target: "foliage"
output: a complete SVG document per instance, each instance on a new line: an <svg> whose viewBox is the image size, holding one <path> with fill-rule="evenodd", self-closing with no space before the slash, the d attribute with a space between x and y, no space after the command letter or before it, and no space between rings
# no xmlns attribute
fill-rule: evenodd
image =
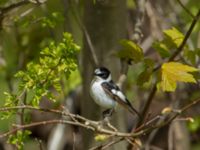
<svg viewBox="0 0 200 150"><path fill-rule="evenodd" d="M68 79L71 72L75 70L77 66L76 59L76 55L79 50L79 47L74 43L70 34L66 33L64 33L64 37L62 42L57 45L56 46L55 42L51 42L49 46L43 49L40 54L39 62L30 62L27 66L26 71L19 71L16 75L16 77L20 78L21 82L19 86L20 91L26 90L28 93L31 89L34 93L34 96L31 102L34 106L38 106L41 97L47 96L49 99L54 100L54 97L49 89L53 87L53 88L59 92L61 91L61 79L62 75L65 75Z"/></svg>
<svg viewBox="0 0 200 150"><path fill-rule="evenodd" d="M104 134L99 134L95 136L95 141L104 141L109 138L109 136Z"/></svg>
<svg viewBox="0 0 200 150"><path fill-rule="evenodd" d="M75 44L70 33L64 33L62 42L56 44L53 40L49 45L49 46L45 48L40 52L40 56L38 62L31 62L27 64L26 70L20 71L15 75L20 81L17 94L13 94L5 92L6 97L6 101L4 106L7 107L18 106L22 100L22 97L26 91L29 95L31 92L33 96L28 104L29 104L37 108L42 97L46 96L50 100L55 100L56 93L52 91L57 91L59 94L62 90L62 80L64 76L68 80L71 74L71 73L77 69L77 54L80 50L79 46ZM23 149L23 142L30 133L29 131L19 131L14 135L10 135L8 142L17 146L17 149ZM8 112L4 112L1 117L1 119L7 119L17 112L17 110L13 110Z"/></svg>
<svg viewBox="0 0 200 150"><path fill-rule="evenodd" d="M191 132L195 132L200 129L200 117L198 116L196 117L195 118L194 116L193 121L188 122L188 127Z"/></svg>
<svg viewBox="0 0 200 150"><path fill-rule="evenodd" d="M177 29L174 27L170 28L172 29L165 30L163 31L164 35L164 39L163 40L154 42L153 47L163 58L166 58L170 56L172 51L170 50L178 48L182 42L184 37L183 33L182 33Z"/></svg>
<svg viewBox="0 0 200 150"><path fill-rule="evenodd" d="M23 150L24 145L24 141L28 139L28 136L32 133L28 130L26 130L24 131L19 130L14 134L9 136L8 141L9 143L15 145L17 149L18 150Z"/></svg>
<svg viewBox="0 0 200 150"><path fill-rule="evenodd" d="M143 58L144 57L143 54L142 48L138 45L132 41L128 40L121 40L120 43L122 45L122 49L117 53L117 55L119 58L133 61L136 63L140 62Z"/></svg>
<svg viewBox="0 0 200 150"><path fill-rule="evenodd" d="M45 17L41 18L41 23L42 27L45 27L43 28L48 27L53 28L59 23L64 21L64 18L61 13L57 12L52 12L50 16Z"/></svg>
<svg viewBox="0 0 200 150"><path fill-rule="evenodd" d="M41 2L32 0L28 1L14 0L0 0L0 28L1 32L0 53L0 72L3 77L0 77L8 83L9 92L3 92L6 98L4 106L1 110L1 120L5 119L14 118L14 122L20 118L20 123L16 125L6 134L0 135L1 137L9 135L8 142L16 146L16 149L23 149L24 143L31 133L23 128L27 128L31 123L34 127L34 122L28 121L28 117L29 110L46 111L38 107L42 98L50 100L54 102L59 100L68 94L68 92L81 82L78 70L77 55L80 49L73 40L71 34L64 32L62 42L57 42L64 31L70 31L85 45L91 45L96 50L100 49L102 43L103 47L109 45L108 41L100 41L96 42L97 37L102 34L93 35L91 32L93 28L100 33L113 28L121 29L113 24L108 24L107 20L111 19L115 20L114 14L119 14L112 9L123 1L109 2L102 0L92 0L91 2L70 0L57 2L53 0ZM164 92L175 92L169 95L174 95L178 100L180 93L175 91L179 82L188 83L194 83L189 86L199 90L196 83L200 77L197 67L199 64L200 50L198 46L200 23L188 30L193 21L199 19L194 16L199 9L199 5L198 0L189 1L182 4L187 8L170 6L170 10L174 9L173 15L166 6L163 10L159 5L164 3L159 1L155 7L151 2L126 0L126 7L128 23L124 23L128 30L127 34L130 38L134 37L138 37L141 43L137 43L128 39L124 39L120 41L121 49L115 53L119 59L128 63L121 67L122 74L128 70L127 82L130 87L127 91L132 94L139 100L144 101L144 106L139 108L145 108L138 111L142 114L142 119L137 119L136 130L132 133L123 133L117 129L113 131L97 122L81 116L58 110L52 110L58 114L68 116L71 120L56 120L41 122L37 124L47 125L53 123L71 123L78 126L83 127L98 133L94 138L98 142L105 142L105 147L112 143L115 143L117 138L127 141L132 144L137 143L136 137L149 134L150 136L153 129L160 128L165 124L169 124L179 115L200 101L200 99L183 106L179 110L171 107L175 105L166 106L159 112L159 116L148 117L151 104L154 99L166 99L169 104L169 100ZM88 12L92 12L92 7L98 8L98 23L102 23L102 28L91 27L89 26L91 17ZM182 120L189 120L188 127L191 132L195 132L199 131L200 125L199 117L189 117ZM185 87L189 84L182 84L181 91L184 90L184 96L190 97L194 95L193 88L188 92ZM159 33L163 34L163 39L153 40L154 34L154 30ZM104 59L106 55L96 52L97 58ZM124 76L120 77L119 85L123 85ZM166 119L159 119L155 117L166 116ZM106 12L113 13L112 15L105 16ZM165 12L169 16L166 23ZM156 95L157 88L162 90ZM114 66L113 62L109 62L109 66ZM132 36L132 34L142 34L139 36ZM84 12L86 7L90 11ZM143 25L145 17L148 18ZM171 26L172 21L176 27ZM163 27L171 27L164 30ZM158 23L162 19L162 24ZM95 57L95 52L91 56ZM100 64L105 64L103 60ZM147 5L142 4L143 2L147 3ZM172 2L171 4L176 4L176 2ZM103 144L99 146L103 148ZM189 43L182 43L186 41ZM85 69L84 71L92 69ZM144 146L141 144L136 145ZM90 114L90 108L88 110Z"/></svg>
<svg viewBox="0 0 200 150"><path fill-rule="evenodd" d="M175 91L177 85L177 81L181 82L185 82L196 83L196 81L193 76L190 72L195 72L199 70L195 68L190 66L181 64L182 63L174 62L168 62L170 63L165 63L163 64L161 69L162 77L161 82L157 85L162 88L163 91Z"/></svg>

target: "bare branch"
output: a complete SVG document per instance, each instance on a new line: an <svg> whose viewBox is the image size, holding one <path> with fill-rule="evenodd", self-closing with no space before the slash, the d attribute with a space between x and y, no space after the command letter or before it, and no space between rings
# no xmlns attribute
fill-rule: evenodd
<svg viewBox="0 0 200 150"><path fill-rule="evenodd" d="M27 0L25 0L15 3L3 8L0 8L0 14L1 16L4 15L4 14L9 12L14 9L22 6L31 3Z"/></svg>
<svg viewBox="0 0 200 150"><path fill-rule="evenodd" d="M125 138L130 137L134 138L148 133L153 130L157 128L160 128L171 123L175 118L185 111L190 108L194 105L200 102L200 98L196 99L196 100L181 108L180 110L172 112L173 113L175 113L171 118L166 121L162 122L157 125L153 126L154 125L149 126L145 126L139 130L135 132L131 133L116 132L116 131L106 129L100 126L99 127L99 122L90 120L79 115L68 113L62 111L50 109L37 108L30 106L22 106L10 107L0 108L0 111L6 111L22 109L28 109L41 111L54 113L64 115L73 117L78 120L74 121L75 120L50 120L38 122L34 122L29 124L23 125L16 125L15 124L16 128L9 131L5 133L1 134L0 133L0 138L2 138L14 133L19 130L26 129L35 126L45 125L52 124L60 124L58 123L65 124L69 124L85 128L89 130L91 130L98 133L103 134L109 135L115 137L120 137ZM170 112L169 116L171 114Z"/></svg>
<svg viewBox="0 0 200 150"><path fill-rule="evenodd" d="M121 138L113 140L112 141L103 145L96 146L89 149L90 150L99 150L99 149L103 150L109 148L111 146L124 140L124 138Z"/></svg>
<svg viewBox="0 0 200 150"><path fill-rule="evenodd" d="M195 17L184 5L181 1L182 0L177 0L177 1L184 10L193 18L195 18Z"/></svg>
<svg viewBox="0 0 200 150"><path fill-rule="evenodd" d="M99 66L99 61L98 61L95 48L92 42L89 34L86 28L82 22L80 18L80 16L77 12L76 14L76 10L78 9L74 8L73 0L72 2L70 1L72 4L72 12L81 30L82 30L88 44L90 52L91 52L92 63L94 63L95 67Z"/></svg>

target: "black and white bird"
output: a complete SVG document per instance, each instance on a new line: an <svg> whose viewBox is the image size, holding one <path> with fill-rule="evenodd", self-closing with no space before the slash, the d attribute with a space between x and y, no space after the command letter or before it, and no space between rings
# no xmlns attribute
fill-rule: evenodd
<svg viewBox="0 0 200 150"><path fill-rule="evenodd" d="M110 71L106 68L104 67L100 67L94 70L94 77L91 84L90 93L91 97L93 98L96 103L102 107L106 108L109 110L113 110L117 105L118 104L122 105L125 108L130 112L133 114L135 114L135 113L140 117L139 113L135 110L124 94L122 92L120 89L112 80Z"/></svg>

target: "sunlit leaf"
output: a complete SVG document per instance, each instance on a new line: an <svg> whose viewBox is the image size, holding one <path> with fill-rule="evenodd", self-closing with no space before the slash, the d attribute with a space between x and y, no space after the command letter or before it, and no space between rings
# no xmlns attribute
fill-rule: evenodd
<svg viewBox="0 0 200 150"><path fill-rule="evenodd" d="M9 143L13 145L15 145L18 150L23 150L24 145L24 141L28 139L28 137L31 133L31 131L27 130L21 131L23 130L19 130L14 134L10 134L8 139L8 143Z"/></svg>
<svg viewBox="0 0 200 150"><path fill-rule="evenodd" d="M172 29L168 29L163 31L164 35L164 38L162 40L154 42L153 44L153 48L159 53L161 57L165 58L170 57L171 53L171 50L177 49L180 45L182 42L184 38L183 32L182 34L178 29L177 29L174 27L170 28Z"/></svg>
<svg viewBox="0 0 200 150"><path fill-rule="evenodd" d="M170 107L166 107L162 110L161 114L162 112L163 115L168 114L172 112L172 108Z"/></svg>
<svg viewBox="0 0 200 150"><path fill-rule="evenodd" d="M123 47L117 54L118 57L123 59L135 61L133 62L137 63L139 62L144 58L142 48L138 45L132 41L128 40L121 40L120 43L122 46Z"/></svg>
<svg viewBox="0 0 200 150"><path fill-rule="evenodd" d="M95 141L102 141L106 140L109 136L104 134L99 134L95 136Z"/></svg>
<svg viewBox="0 0 200 150"><path fill-rule="evenodd" d="M178 81L183 82L197 83L196 82L196 81L192 74L189 72L195 72L199 70L195 68L190 66L181 64L182 63L174 62L168 62L170 63L165 63L163 64L161 69L162 77L161 81L158 85L158 87L162 88L163 91L175 91L177 84Z"/></svg>
<svg viewBox="0 0 200 150"><path fill-rule="evenodd" d="M188 127L191 132L195 132L200 129L200 117L197 117L190 119L193 120L188 122Z"/></svg>
<svg viewBox="0 0 200 150"><path fill-rule="evenodd" d="M171 41L172 42L178 47L179 47L182 42L184 38L184 36L179 30L174 27L171 29L165 30L164 32L165 36L169 38Z"/></svg>

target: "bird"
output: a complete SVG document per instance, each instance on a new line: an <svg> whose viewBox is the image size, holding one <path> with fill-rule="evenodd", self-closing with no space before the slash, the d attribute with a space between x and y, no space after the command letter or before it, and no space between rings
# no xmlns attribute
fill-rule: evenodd
<svg viewBox="0 0 200 150"><path fill-rule="evenodd" d="M129 111L131 113L134 115L137 114L139 118L140 116L140 115L137 110L133 107L129 101L117 85L117 84L114 83L111 76L111 73L107 68L103 67L99 67L95 69L93 75L94 76L90 86L90 94L94 101L99 105L104 108L106 108L106 111L103 112L103 115L107 113L110 115L112 115L113 110L115 109L118 104L119 104Z"/></svg>

